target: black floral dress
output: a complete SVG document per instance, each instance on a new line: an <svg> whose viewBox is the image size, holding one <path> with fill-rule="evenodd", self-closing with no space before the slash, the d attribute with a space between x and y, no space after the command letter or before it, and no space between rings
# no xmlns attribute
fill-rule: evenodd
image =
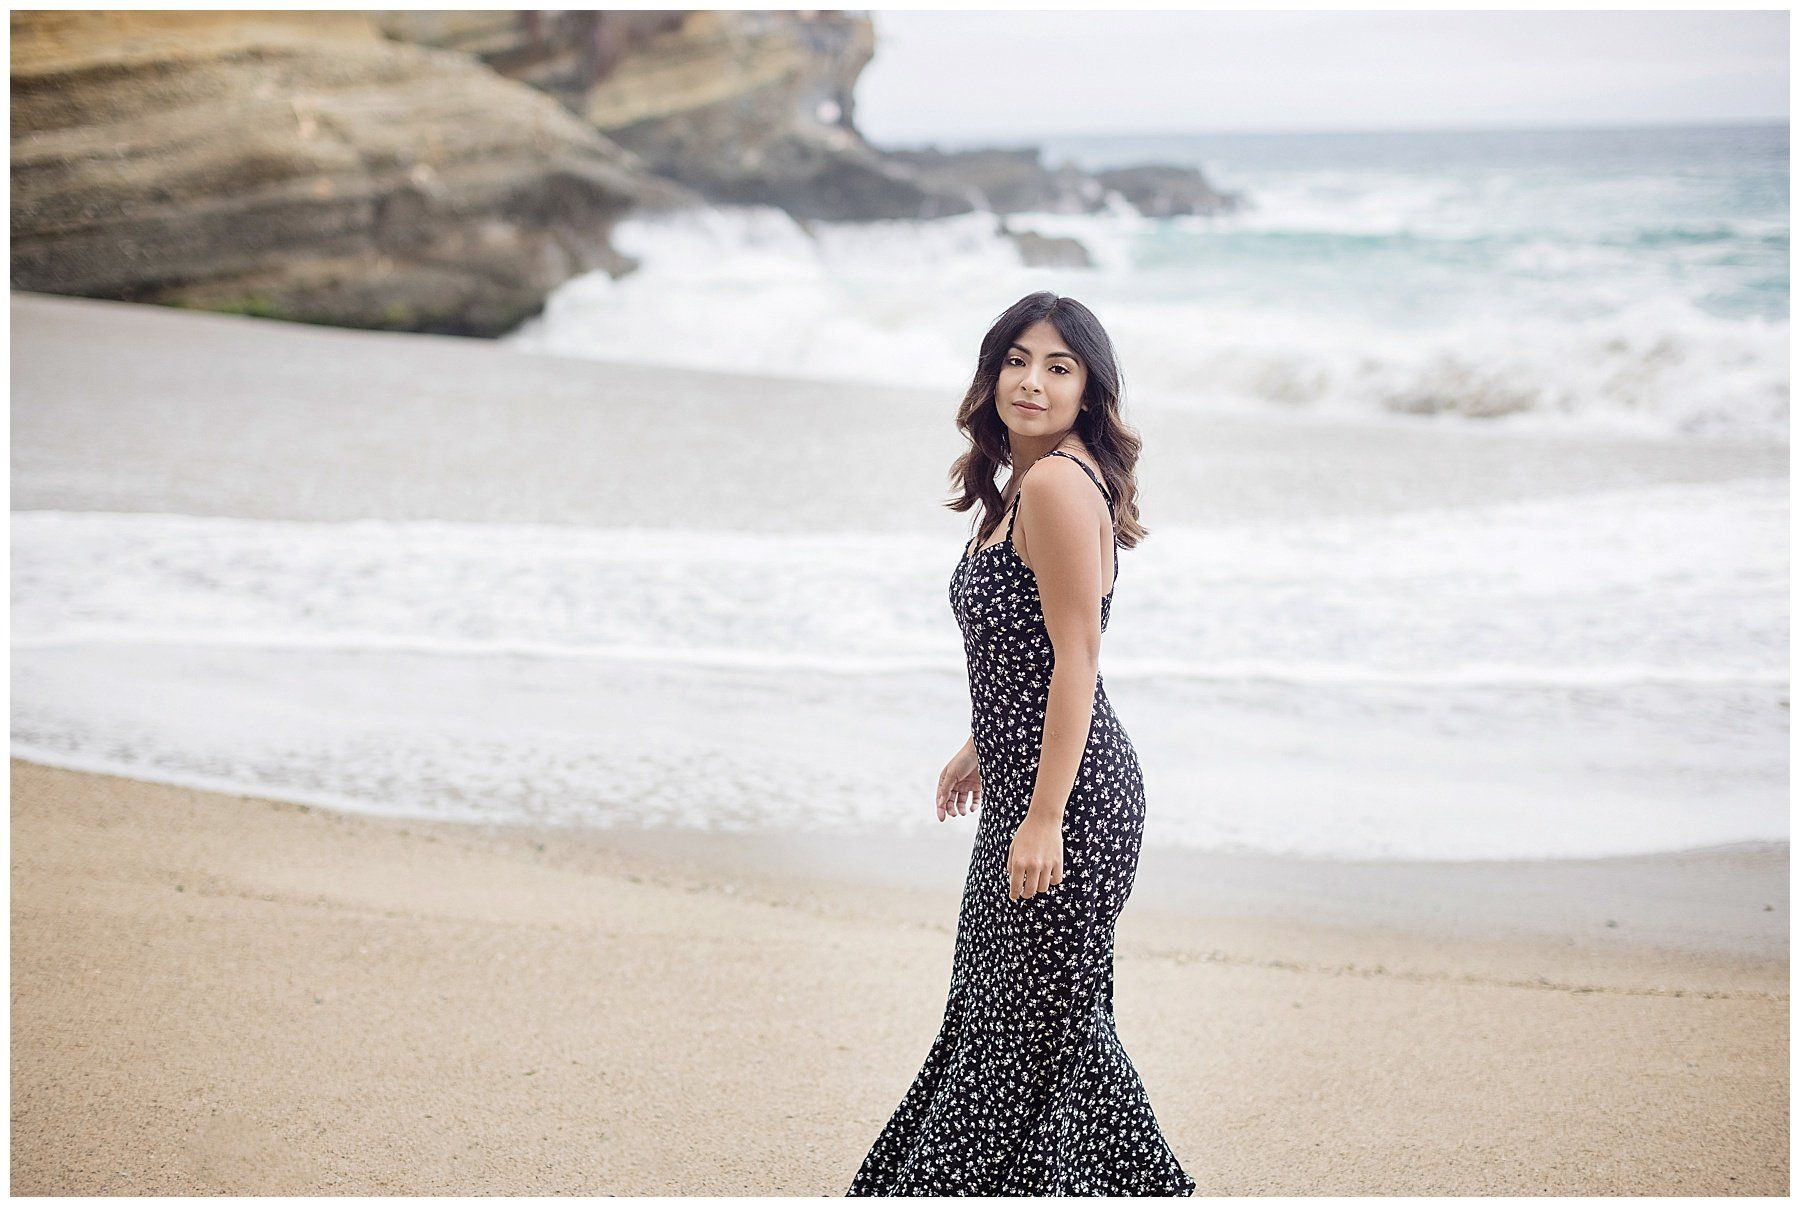
<svg viewBox="0 0 1800 1207"><path fill-rule="evenodd" d="M1090 732L1063 818L1064 880L1028 899L1010 900L1007 862L1011 841L1030 804L1039 761L1053 657L1034 576L1011 544L1020 494L1016 490L1004 541L965 552L950 581L950 602L964 639L971 693L973 731L983 784L975 841L962 899L946 1011L922 1069L867 1155L847 1194L851 1196L1001 1195L1188 1196L1196 1188L1161 1134L1143 1086L1114 1029L1113 982L1115 923L1133 886L1145 815L1143 783L1135 751L1097 678ZM1077 462L1106 496L1101 480L1079 456L1052 450ZM1110 619L1111 589L1101 601L1101 631Z"/></svg>

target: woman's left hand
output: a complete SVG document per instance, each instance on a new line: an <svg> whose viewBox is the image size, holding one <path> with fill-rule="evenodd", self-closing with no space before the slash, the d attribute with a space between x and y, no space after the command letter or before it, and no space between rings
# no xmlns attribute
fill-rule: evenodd
<svg viewBox="0 0 1800 1207"><path fill-rule="evenodd" d="M1010 881L1009 900L1025 899L1062 883L1064 874L1061 823L1032 815L1029 811L1014 833L1008 856L1008 869Z"/></svg>

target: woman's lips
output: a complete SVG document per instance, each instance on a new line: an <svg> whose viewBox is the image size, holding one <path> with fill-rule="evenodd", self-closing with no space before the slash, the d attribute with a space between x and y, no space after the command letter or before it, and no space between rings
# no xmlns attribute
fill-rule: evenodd
<svg viewBox="0 0 1800 1207"><path fill-rule="evenodd" d="M1041 412L1048 408L1038 406L1034 406L1023 402L1015 401L1012 405L1022 410L1032 413Z"/></svg>

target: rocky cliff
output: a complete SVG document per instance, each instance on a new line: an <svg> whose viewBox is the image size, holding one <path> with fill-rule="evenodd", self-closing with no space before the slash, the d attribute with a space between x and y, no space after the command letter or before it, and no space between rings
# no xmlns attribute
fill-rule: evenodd
<svg viewBox="0 0 1800 1207"><path fill-rule="evenodd" d="M579 272L630 266L607 242L610 224L633 208L697 203L697 196L657 175L547 95L489 70L467 55L394 42L365 15L344 12L12 12L12 276L13 288L249 312L335 324L474 334L499 334L537 310L550 289Z"/></svg>

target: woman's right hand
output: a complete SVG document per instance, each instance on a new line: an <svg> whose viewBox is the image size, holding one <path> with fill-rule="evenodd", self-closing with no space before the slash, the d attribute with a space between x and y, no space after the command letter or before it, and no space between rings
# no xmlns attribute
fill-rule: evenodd
<svg viewBox="0 0 1800 1207"><path fill-rule="evenodd" d="M949 815L966 815L979 807L981 791L979 761L971 739L948 762L939 777L936 796L936 812L940 823Z"/></svg>

